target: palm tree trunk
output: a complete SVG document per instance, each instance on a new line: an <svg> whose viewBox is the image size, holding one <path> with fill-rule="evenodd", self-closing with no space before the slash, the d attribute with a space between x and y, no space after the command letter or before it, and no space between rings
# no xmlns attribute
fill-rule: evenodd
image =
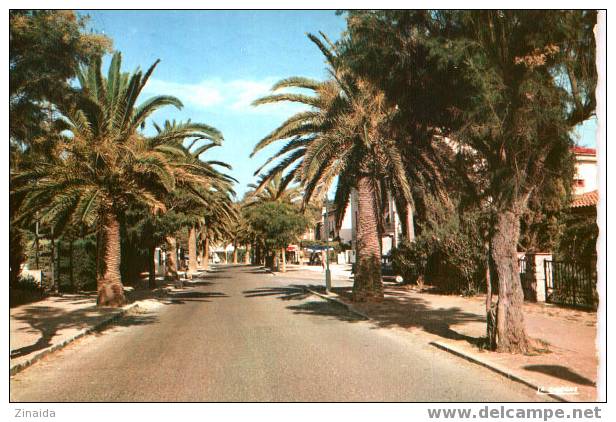
<svg viewBox="0 0 616 422"><path fill-rule="evenodd" d="M250 259L251 247L250 243L247 243L246 245L244 259L244 263L246 264L250 264Z"/></svg>
<svg viewBox="0 0 616 422"><path fill-rule="evenodd" d="M105 223L103 245L104 263L105 269L102 275L97 281L98 297L97 302L98 306L102 306L119 307L124 305L126 301L124 294L120 271L121 253L120 225L115 215L111 213L107 217Z"/></svg>
<svg viewBox="0 0 616 422"><path fill-rule="evenodd" d="M166 263L166 272L165 277L168 281L172 281L177 285L179 285L180 279L178 274L177 251L177 245L175 237L171 236L167 236L166 239L167 246Z"/></svg>
<svg viewBox="0 0 616 422"><path fill-rule="evenodd" d="M35 269L38 270L40 269L39 256L40 245L39 244L39 223L38 218L35 224ZM38 211L36 215L38 216Z"/></svg>
<svg viewBox="0 0 616 422"><path fill-rule="evenodd" d="M237 264L237 241L234 241L233 245L234 249L233 251L232 262L233 264Z"/></svg>
<svg viewBox="0 0 616 422"><path fill-rule="evenodd" d="M56 255L55 246L55 240L53 230L53 226L51 229L51 274L52 290L54 293L58 293L58 286L56 270L55 265L56 267L56 262L55 253Z"/></svg>
<svg viewBox="0 0 616 422"><path fill-rule="evenodd" d="M95 270L96 280L98 280L101 274L101 261L102 237L102 228L100 223L99 223L97 228L96 235L96 246L95 253L96 259L95 266L96 266Z"/></svg>
<svg viewBox="0 0 616 422"><path fill-rule="evenodd" d="M285 248L281 248L281 255L280 272L285 273L286 271L286 250Z"/></svg>
<svg viewBox="0 0 616 422"><path fill-rule="evenodd" d="M69 240L69 280L71 291L75 291L74 269L73 261L74 247L74 242L72 236Z"/></svg>
<svg viewBox="0 0 616 422"><path fill-rule="evenodd" d="M278 269L278 255L275 248L273 251L269 251L269 248L266 256L270 256L271 263L270 267L271 271L277 271Z"/></svg>
<svg viewBox="0 0 616 422"><path fill-rule="evenodd" d="M152 289L156 288L156 266L155 261L156 245L153 241L149 247L148 262L148 288Z"/></svg>
<svg viewBox="0 0 616 422"><path fill-rule="evenodd" d="M520 228L520 213L512 210L507 210L498 214L494 233L491 240L491 250L498 281L498 297L494 319L488 317L488 324L493 323L495 328L488 326L488 333L496 338L489 338L488 342L495 345L498 352L525 353L529 351L529 340L525 329L523 313L523 303L524 297L519 274L517 252Z"/></svg>
<svg viewBox="0 0 616 422"><path fill-rule="evenodd" d="M383 297L383 289L381 279L381 254L378 229L377 226L378 217L374 194L374 189L370 179L367 175L361 175L357 181L358 200L357 243L357 259L354 283L353 288L353 301L381 300Z"/></svg>
<svg viewBox="0 0 616 422"><path fill-rule="evenodd" d="M209 240L206 236L203 242L203 252L204 256L202 265L204 270L207 270L209 265Z"/></svg>
<svg viewBox="0 0 616 422"><path fill-rule="evenodd" d="M407 206L407 240L411 242L415 240L414 219L413 209L411 205L409 203Z"/></svg>
<svg viewBox="0 0 616 422"><path fill-rule="evenodd" d="M189 257L189 266L188 271L191 275L197 272L197 254L196 247L197 249L196 241L197 243L196 236L196 228L192 225L189 231L188 245Z"/></svg>
<svg viewBox="0 0 616 422"><path fill-rule="evenodd" d="M202 239L197 240L198 250L198 269L203 269L204 263L204 243Z"/></svg>

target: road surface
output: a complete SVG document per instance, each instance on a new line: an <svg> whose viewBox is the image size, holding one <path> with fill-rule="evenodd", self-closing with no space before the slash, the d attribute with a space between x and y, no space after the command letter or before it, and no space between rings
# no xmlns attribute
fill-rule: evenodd
<svg viewBox="0 0 616 422"><path fill-rule="evenodd" d="M430 346L420 334L408 334L395 329L377 328L368 322L358 319L341 307L292 287L292 280L263 273L254 266L219 266L219 272L210 274L196 286L176 295L156 309L127 317L100 333L91 335L44 359L11 378L11 401L284 401L531 401L546 399L528 388Z"/></svg>

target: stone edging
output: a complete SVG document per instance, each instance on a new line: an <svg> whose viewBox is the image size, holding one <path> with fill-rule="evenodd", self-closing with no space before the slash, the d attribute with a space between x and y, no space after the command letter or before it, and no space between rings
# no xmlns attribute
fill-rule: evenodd
<svg viewBox="0 0 616 422"><path fill-rule="evenodd" d="M498 374L538 391L540 387L532 381L519 376L504 368L501 368L487 362L478 359L453 347L440 342L432 341L429 344L439 349L464 359L470 362L484 367ZM353 306L348 304L336 297L319 293L311 289L304 287L305 291L332 302L342 305L349 311L362 317L367 320L372 321L373 319L366 314L357 310ZM568 402L570 401L561 396L556 394L545 394L548 396L562 402Z"/></svg>
<svg viewBox="0 0 616 422"><path fill-rule="evenodd" d="M332 302L336 303L345 307L348 311L357 315L367 320L373 320L368 315L356 309L351 305L347 303L332 295L324 295L306 287L302 287L305 291L315 295Z"/></svg>
<svg viewBox="0 0 616 422"><path fill-rule="evenodd" d="M538 392L541 387L533 381L515 374L508 369L483 360L481 360L453 346L437 341L431 341L429 344L441 350L464 359L472 363L479 365L488 369L513 381L517 382L533 389ZM562 402L568 402L570 401L557 394L547 393L545 395Z"/></svg>
<svg viewBox="0 0 616 422"><path fill-rule="evenodd" d="M37 353L25 361L10 367L10 376L14 375L22 371L44 357L52 353L65 347L74 341L101 328L122 317L130 310L138 306L138 301L132 304L122 308L116 313L92 326L82 329L72 336Z"/></svg>

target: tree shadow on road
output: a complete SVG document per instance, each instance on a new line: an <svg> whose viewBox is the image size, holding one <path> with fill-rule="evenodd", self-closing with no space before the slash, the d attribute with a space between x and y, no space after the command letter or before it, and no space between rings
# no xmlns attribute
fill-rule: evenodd
<svg viewBox="0 0 616 422"><path fill-rule="evenodd" d="M387 294L383 301L374 303L357 303L352 305L370 315L373 322L377 327L383 327L418 328L429 333L446 339L466 341L472 345L481 346L485 341L485 336L471 336L459 329L468 324L478 323L485 324L485 315L465 311L456 306L450 307L432 307L429 301L416 297L412 297L394 290L387 290ZM351 302L351 288L344 287L332 289L347 302Z"/></svg>
<svg viewBox="0 0 616 422"><path fill-rule="evenodd" d="M364 321L366 319L347 310L343 305L321 300L318 300L307 302L300 305L288 306L287 309L293 310L295 314L310 315L314 315L332 317L345 322L357 322Z"/></svg>
<svg viewBox="0 0 616 422"><path fill-rule="evenodd" d="M11 319L27 324L18 330L25 333L39 333L39 337L34 343L11 350L10 359L18 358L46 348L52 346L54 337L62 330L73 329L79 330L95 325L120 311L116 309L100 308L94 305L77 309L69 310L51 306L27 306L18 313L11 315ZM130 325L150 323L155 322L152 318L140 318L125 319L121 324ZM115 323L124 319L120 318Z"/></svg>
<svg viewBox="0 0 616 422"><path fill-rule="evenodd" d="M119 309L107 308L100 308L95 305L95 296L83 294L52 298L49 306L45 306L40 303L21 307L16 311L11 312L11 320L19 323L17 331L11 335L18 336L22 333L34 342L28 345L17 347L9 353L11 359L19 358L47 348L60 341L62 337L56 338L65 330L79 330L94 326L104 320L119 312ZM142 291L131 292L132 300L151 299L165 305L175 305L198 301L203 302L209 302L215 298L227 297L225 293L215 292L205 292L188 289L186 291L170 292L163 296L151 297L155 293L150 290L144 291L143 295L137 294ZM140 314L130 309L125 315L113 321L112 326L125 326L151 324L158 321L154 315ZM208 286L215 283L204 281L193 283L202 286ZM73 309L66 308L72 304ZM105 328L98 332L102 332Z"/></svg>
<svg viewBox="0 0 616 422"><path fill-rule="evenodd" d="M186 287L198 287L196 286L205 287L210 286L214 284L213 282L199 279L197 280L185 281L184 283Z"/></svg>
<svg viewBox="0 0 616 422"><path fill-rule="evenodd" d="M364 319L350 312L342 305L326 301L319 298L314 300L305 302L301 304L288 306L286 308L292 310L295 314L312 315L332 317L348 322L356 322ZM304 287L299 285L292 285L284 287L265 287L252 290L243 291L244 296L249 298L272 297L286 301L304 301L315 296L313 294L304 289Z"/></svg>
<svg viewBox="0 0 616 422"><path fill-rule="evenodd" d="M161 303L166 304L182 304L186 302L212 302L206 299L229 297L225 294L220 292L211 292L189 291L183 292L173 292L168 294L164 297L160 299Z"/></svg>
<svg viewBox="0 0 616 422"><path fill-rule="evenodd" d="M482 345L485 340L483 336L474 337L452 328L474 323L485 323L485 316L465 311L458 307L440 308L432 308L427 300L394 293L390 297L386 297L381 303L353 304L354 307L370 315L374 328L400 327L405 329L416 328L443 338L454 340L463 340L475 345ZM346 322L357 322L365 319L350 312L342 305L318 299L318 300L287 308L298 314L334 317ZM323 285L291 285L283 287L266 287L244 292L246 297L274 296L281 300L304 300L311 295L304 288L324 293ZM351 287L338 287L331 290L350 304Z"/></svg>
<svg viewBox="0 0 616 422"><path fill-rule="evenodd" d="M252 290L248 290L243 292L244 296L250 298L257 297L261 297L274 296L282 300L302 300L306 298L312 294L307 292L300 286L291 285L287 287L265 287Z"/></svg>

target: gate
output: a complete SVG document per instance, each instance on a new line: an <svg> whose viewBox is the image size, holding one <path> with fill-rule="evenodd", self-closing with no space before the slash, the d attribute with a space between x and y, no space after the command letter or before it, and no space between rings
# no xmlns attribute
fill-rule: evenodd
<svg viewBox="0 0 616 422"><path fill-rule="evenodd" d="M525 301L536 301L536 294L535 289L533 285L534 279L534 273L535 269L533 260L528 261L525 256L518 258L518 270L523 291Z"/></svg>
<svg viewBox="0 0 616 422"><path fill-rule="evenodd" d="M596 288L597 275L595 270L589 264L585 264L569 261L552 261L546 260L544 265L546 285L546 302L596 309L598 299Z"/></svg>

